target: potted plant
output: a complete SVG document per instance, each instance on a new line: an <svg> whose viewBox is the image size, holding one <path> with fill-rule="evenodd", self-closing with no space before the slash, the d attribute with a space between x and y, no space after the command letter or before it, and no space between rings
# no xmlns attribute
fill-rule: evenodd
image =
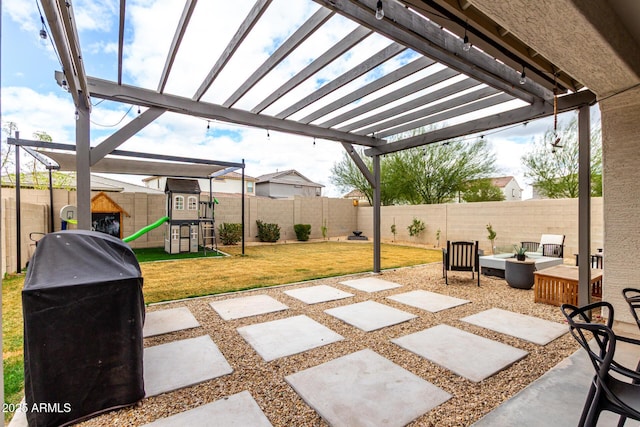
<svg viewBox="0 0 640 427"><path fill-rule="evenodd" d="M525 257L526 248L522 246L514 245L514 248L516 251L515 255L517 260L520 261L525 261L526 255Z"/></svg>

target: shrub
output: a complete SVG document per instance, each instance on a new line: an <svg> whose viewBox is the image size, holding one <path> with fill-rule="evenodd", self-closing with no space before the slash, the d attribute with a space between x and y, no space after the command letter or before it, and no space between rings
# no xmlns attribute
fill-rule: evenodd
<svg viewBox="0 0 640 427"><path fill-rule="evenodd" d="M298 241L308 241L309 239L311 229L311 225L309 224L294 224L294 230Z"/></svg>
<svg viewBox="0 0 640 427"><path fill-rule="evenodd" d="M261 242L277 242L280 238L280 228L277 224L271 223L265 223L259 220L255 220L258 228L258 237Z"/></svg>
<svg viewBox="0 0 640 427"><path fill-rule="evenodd" d="M239 223L221 223L218 228L219 235L221 242L225 245L234 245L238 243L242 237L242 225Z"/></svg>
<svg viewBox="0 0 640 427"><path fill-rule="evenodd" d="M420 234L425 230L425 226L424 222L414 217L412 223L412 224L407 227L409 234L412 237L418 236Z"/></svg>

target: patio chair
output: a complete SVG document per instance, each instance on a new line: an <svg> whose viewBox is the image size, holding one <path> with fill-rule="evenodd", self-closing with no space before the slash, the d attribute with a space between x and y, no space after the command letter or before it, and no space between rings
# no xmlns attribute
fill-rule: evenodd
<svg viewBox="0 0 640 427"><path fill-rule="evenodd" d="M480 286L479 246L477 241L447 241L446 249L443 250L443 275L448 286L448 271L470 271L474 280L474 273L477 273L477 286Z"/></svg>
<svg viewBox="0 0 640 427"><path fill-rule="evenodd" d="M615 361L616 344L619 340L640 346L640 341L625 337L616 335L611 328L613 321L613 307L609 302L601 301L579 308L569 304L562 304L561 310L568 322L571 334L586 351L595 371L578 426L596 427L601 411L609 411L620 415L618 426L623 426L627 418L640 421L640 373L623 366ZM609 318L605 324L591 323L587 314L592 310L597 308L607 308L609 312Z"/></svg>
<svg viewBox="0 0 640 427"><path fill-rule="evenodd" d="M546 234L542 234L539 242L525 241L521 241L521 246L527 249L528 254L536 253L542 256L564 258L563 254L565 235Z"/></svg>

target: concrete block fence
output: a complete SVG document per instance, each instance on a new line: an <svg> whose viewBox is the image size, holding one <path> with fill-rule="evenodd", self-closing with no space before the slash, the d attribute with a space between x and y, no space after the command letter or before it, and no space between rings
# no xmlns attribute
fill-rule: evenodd
<svg viewBox="0 0 640 427"><path fill-rule="evenodd" d="M505 202L488 202L459 204L385 206L381 208L381 241L424 245L428 247L443 247L447 240L478 240L482 249L489 253L492 247L487 239L486 224L491 223L497 234L496 246L508 246L521 241L537 241L541 234L565 234L565 257L572 258L578 247L578 199L557 199ZM311 224L311 239L323 239L322 226L327 228L327 239L345 238L358 229L371 238L373 234L373 209L369 206L354 206L352 200L321 197L297 197L285 200L276 200L260 197L245 197L245 238L248 243L258 241L256 220L278 224L281 229L281 241L295 241L294 223ZM124 215L122 224L123 236L128 236L165 215L166 200L164 195L140 193L106 193L130 216ZM29 232L49 232L49 192L45 190L21 190L21 240L22 244L21 261L23 268L33 250ZM17 271L16 243L15 190L2 188L2 232L0 236L2 273ZM215 207L216 225L226 222L241 223L241 198L237 196L218 197L219 203ZM602 198L592 198L592 251L603 246L603 209ZM75 191L54 190L54 232L61 229L59 213L63 206L76 203ZM133 247L163 247L164 227L159 227L129 243ZM410 237L407 228L415 218L425 223L426 228L419 236ZM396 236L391 231L392 223L396 226ZM436 240L439 229L440 241Z"/></svg>

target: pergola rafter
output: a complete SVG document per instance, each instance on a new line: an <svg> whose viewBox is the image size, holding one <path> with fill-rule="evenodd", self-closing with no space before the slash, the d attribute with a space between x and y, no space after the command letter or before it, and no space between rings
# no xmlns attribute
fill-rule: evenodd
<svg viewBox="0 0 640 427"><path fill-rule="evenodd" d="M286 32L287 38L275 40L267 58L253 64L241 63L244 68L253 67L249 77L232 82L228 95L219 95L214 88L226 70L234 65L241 48L264 17L276 7L286 7L286 3L275 0L256 0L217 58L212 58L213 67L204 75L195 93L166 92L167 85L176 74L176 62L191 20L207 2L185 0L156 90L123 83L122 70L126 0L121 0L117 75L112 79L85 77L78 36L73 25L73 10L62 0L44 0L43 4L74 100L78 106L82 102L77 129L78 178L88 177L89 168L166 111L241 125L340 142L374 189L374 238L379 235L380 155L552 115L554 96L547 69L551 66L539 55L528 66L540 64L531 77L520 82L521 70L514 68L514 58L522 58L522 53L498 58L476 48L465 49L461 37L427 16L431 1L420 3L415 0L384 0L384 20L374 18L376 0L314 0L317 8L309 11L309 18ZM150 107L147 111L92 150L88 141L90 97ZM336 19L346 33L330 45L302 51L307 61L299 61L294 72L278 73L315 36L327 31ZM595 102L592 92L584 91L558 97L559 112L578 108ZM367 147L365 153L373 158L373 171L369 171L353 146ZM354 66L346 60L351 55L371 50L372 41L380 44ZM79 191L79 214L88 216L88 197ZM380 269L379 240L374 248L374 272ZM459 12L450 11L453 25L460 25ZM500 53L505 47L488 45L487 51ZM562 74L563 92L572 78ZM424 133L427 126L436 124L437 130ZM223 99L208 101L217 96ZM265 93L266 81L270 89Z"/></svg>

